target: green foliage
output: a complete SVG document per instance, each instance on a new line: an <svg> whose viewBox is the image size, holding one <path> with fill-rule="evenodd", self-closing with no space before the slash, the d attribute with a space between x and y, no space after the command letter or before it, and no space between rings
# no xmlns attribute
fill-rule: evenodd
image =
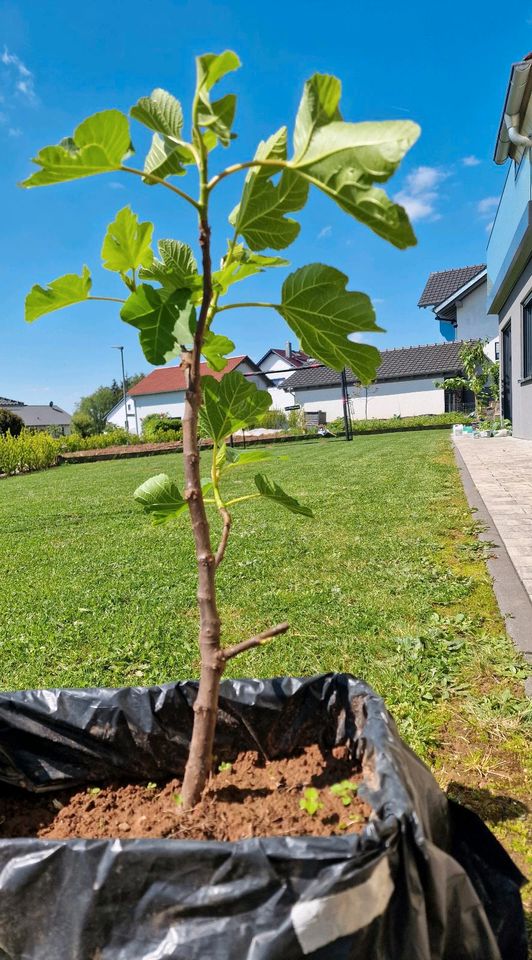
<svg viewBox="0 0 532 960"><path fill-rule="evenodd" d="M134 493L134 499L141 504L147 513L151 514L153 524L161 524L178 517L186 510L186 503L177 486L166 474L159 474L151 478L137 488Z"/></svg>
<svg viewBox="0 0 532 960"><path fill-rule="evenodd" d="M416 240L404 209L390 200L382 189L373 187L373 182L385 182L395 171L400 161L419 136L419 127L410 121L396 121L349 123L343 121L339 108L341 82L332 76L316 74L306 82L296 121L294 135L294 156L288 165L303 178L319 188L346 212L370 227L373 231L400 248L415 244Z"/></svg>
<svg viewBox="0 0 532 960"><path fill-rule="evenodd" d="M345 290L348 279L344 274L334 268L319 264L312 264L301 268L288 276L283 285L281 305L277 309L300 339L302 350L338 371L348 364L362 383L370 383L375 377L380 358L378 350L373 346L348 339L349 335L356 332L375 332L380 330L375 321L375 314L368 295Z"/></svg>
<svg viewBox="0 0 532 960"><path fill-rule="evenodd" d="M218 372L224 369L227 364L227 354L231 353L235 348L234 342L224 335L216 334L210 329L204 336L201 352L208 364L210 368Z"/></svg>
<svg viewBox="0 0 532 960"><path fill-rule="evenodd" d="M219 380L209 376L202 377L203 404L200 414L200 426L204 435L209 437L219 446L228 436L247 426L270 407L271 399L269 392L259 390L254 383L237 371L232 371Z"/></svg>
<svg viewBox="0 0 532 960"><path fill-rule="evenodd" d="M150 96L141 98L130 110L130 115L154 131L151 147L145 161L144 172L163 179L169 175L183 175L186 171L184 165L195 162L192 147L182 139L183 115L181 105L178 100L165 90L158 88L153 90ZM147 176L145 182L149 184L157 182Z"/></svg>
<svg viewBox="0 0 532 960"><path fill-rule="evenodd" d="M339 798L344 806L349 806L351 803L358 790L358 784L348 780L344 780L330 786L330 793Z"/></svg>
<svg viewBox="0 0 532 960"><path fill-rule="evenodd" d="M196 303L201 300L202 279L198 272L196 260L190 247L185 243L169 239L161 239L158 244L158 248L161 259L154 259L148 268L141 268L139 275L141 279L153 280L159 283L166 289L171 292L185 288L190 291L192 300Z"/></svg>
<svg viewBox="0 0 532 960"><path fill-rule="evenodd" d="M195 101L195 119L199 127L204 129L204 141L208 149L212 149L218 142L227 147L235 135L231 133L231 128L234 118L236 107L236 98L234 94L229 94L215 101L211 101L209 94L213 87L228 73L237 69L240 65L240 60L234 52L227 50L220 54L206 54L196 58L197 82Z"/></svg>
<svg viewBox="0 0 532 960"><path fill-rule="evenodd" d="M107 423L107 416L117 401L117 397L115 392L112 387L101 386L91 394L81 398L77 406L76 412L74 415L77 424L79 422L76 415L79 413L83 414L90 419L91 425L91 432L96 434L103 432ZM85 429L86 420L81 420L82 430Z"/></svg>
<svg viewBox="0 0 532 960"><path fill-rule="evenodd" d="M94 428L92 419L90 415L80 410L73 412L71 423L73 432L73 436L78 437L85 438L90 436Z"/></svg>
<svg viewBox="0 0 532 960"><path fill-rule="evenodd" d="M468 420L467 416L462 413L445 413L441 414L430 414L407 417L397 417L381 419L352 420L353 434L376 433L385 433L397 431L420 429L426 427L451 426ZM343 433L345 429L344 418L340 417L328 423L328 428L335 433Z"/></svg>
<svg viewBox="0 0 532 960"><path fill-rule="evenodd" d="M287 494L276 482L261 474L256 474L254 479L258 490L261 496L271 500L284 507L292 513L299 514L308 517L314 517L312 509L301 504L294 498Z"/></svg>
<svg viewBox="0 0 532 960"><path fill-rule="evenodd" d="M464 377L449 378L436 385L448 390L469 389L475 397L475 416L482 417L485 408L490 402L499 398L499 364L493 361L485 354L484 349L487 340L466 342L460 352L460 356L464 370Z"/></svg>
<svg viewBox="0 0 532 960"><path fill-rule="evenodd" d="M182 439L182 422L180 418L170 416L162 414L150 414L143 419L142 424L142 437L148 442L167 442Z"/></svg>
<svg viewBox="0 0 532 960"><path fill-rule="evenodd" d="M278 250L289 246L299 234L300 225L286 214L300 210L304 207L308 196L308 183L290 170L284 170L277 185L272 184L272 174L278 173L281 167L258 166L251 169L246 178L241 201L229 216L229 221L235 228L236 234L243 236L251 249L255 251L270 248ZM286 161L287 130L283 127L266 141L260 143L254 159L274 164L277 160Z"/></svg>
<svg viewBox="0 0 532 960"><path fill-rule="evenodd" d="M102 433L81 435L76 432L60 439L60 448L61 452L72 452L92 450L106 449L110 447L131 445L143 442L136 434L131 434L123 428L112 427L114 428Z"/></svg>
<svg viewBox="0 0 532 960"><path fill-rule="evenodd" d="M304 790L303 795L299 802L300 809L312 816L316 814L324 805L319 798L319 791L315 788L309 787Z"/></svg>
<svg viewBox="0 0 532 960"><path fill-rule="evenodd" d="M225 295L230 287L235 283L262 272L267 268L287 266L289 262L280 257L266 256L249 251L241 244L235 244L230 247L219 271L214 271L212 277L214 289L221 295Z"/></svg>
<svg viewBox="0 0 532 960"><path fill-rule="evenodd" d="M288 425L288 418L286 413L282 410L273 408L273 409L266 411L260 418L260 423L259 425L265 429L286 429Z"/></svg>
<svg viewBox="0 0 532 960"><path fill-rule="evenodd" d="M171 292L164 288L156 289L147 284L143 284L132 293L121 309L120 315L123 320L139 330L139 340L146 359L153 365L161 365L181 354L183 346L190 345L192 340L191 325L194 319L195 309L190 301L188 290L182 289Z"/></svg>
<svg viewBox="0 0 532 960"><path fill-rule="evenodd" d="M57 462L60 449L60 442L49 435L46 431L32 432L24 428L16 437L8 433L4 436L0 435L0 474L13 475L19 473L39 470L54 466Z"/></svg>
<svg viewBox="0 0 532 960"><path fill-rule="evenodd" d="M24 428L24 420L15 413L8 409L0 408L0 437L6 436L8 433L13 437L18 437Z"/></svg>
<svg viewBox="0 0 532 960"><path fill-rule="evenodd" d="M45 314L88 299L92 284L91 276L88 267L84 265L81 276L74 274L67 274L53 281L45 288L39 285L34 285L25 300L25 320L30 323Z"/></svg>
<svg viewBox="0 0 532 960"><path fill-rule="evenodd" d="M32 187L53 184L96 174L119 170L123 161L131 151L130 133L127 117L119 111L111 109L97 113L84 120L76 129L73 137L62 140L59 145L44 147L32 161L42 168L20 184L24 187Z"/></svg>
<svg viewBox="0 0 532 960"><path fill-rule="evenodd" d="M153 232L153 224L149 222L140 223L136 214L133 213L130 207L126 206L119 211L114 220L108 227L103 243L101 253L104 269L117 272L122 275L131 270L135 271L140 267L149 268L153 259L153 253L151 249L151 244Z"/></svg>

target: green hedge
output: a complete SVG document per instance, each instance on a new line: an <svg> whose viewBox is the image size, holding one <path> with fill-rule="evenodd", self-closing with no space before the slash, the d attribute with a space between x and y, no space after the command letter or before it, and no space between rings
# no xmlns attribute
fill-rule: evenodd
<svg viewBox="0 0 532 960"><path fill-rule="evenodd" d="M25 429L15 438L9 434L0 437L0 474L12 475L23 472L44 469L52 466L57 463L60 451L60 442L52 437L46 432L31 432Z"/></svg>
<svg viewBox="0 0 532 960"><path fill-rule="evenodd" d="M60 443L61 452L72 452L95 449L104 449L111 446L120 446L145 442L135 434L131 434L122 428L117 428L104 433L92 435L87 437L83 437L77 433L73 433L66 437L61 438Z"/></svg>
<svg viewBox="0 0 532 960"><path fill-rule="evenodd" d="M453 424L471 422L469 415L461 413L446 413L431 415L422 415L410 417L396 417L388 419L352 420L353 433L357 434L383 432L399 431L407 429L411 429L442 426L452 426ZM341 433L345 430L343 418L339 418L326 425L331 431Z"/></svg>

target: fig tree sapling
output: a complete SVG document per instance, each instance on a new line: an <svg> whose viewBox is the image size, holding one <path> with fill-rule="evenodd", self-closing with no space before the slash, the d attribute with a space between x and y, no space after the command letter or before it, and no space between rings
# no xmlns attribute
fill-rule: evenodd
<svg viewBox="0 0 532 960"><path fill-rule="evenodd" d="M187 383L183 428L185 490L164 474L149 479L134 494L156 523L166 523L189 511L195 545L198 575L199 637L201 672L190 752L180 797L184 808L197 803L211 769L220 677L229 659L288 630L284 622L230 647L223 647L216 598L216 572L224 556L231 530L233 507L259 496L304 518L313 512L283 490L277 482L257 471L252 491L232 500L224 497L224 476L236 468L268 459L266 452L233 450L225 445L227 437L253 422L270 407L270 396L235 370L221 376L234 345L220 326L225 311L240 307L269 307L281 315L299 339L302 350L337 371L348 365L362 384L373 381L380 356L375 346L352 339L352 335L378 332L370 297L347 289L348 277L335 267L316 262L300 267L285 277L277 302L225 301L233 285L272 268L285 269L289 262L277 254L296 239L301 227L292 214L304 208L311 187L321 191L351 216L402 250L416 242L405 210L390 199L380 185L392 175L420 132L409 120L353 123L344 121L339 107L341 88L338 78L315 73L305 84L290 145L285 125L259 144L254 157L210 173L213 150L232 144L236 98L231 92L213 100L214 87L241 64L235 53L229 51L197 57L197 82L191 110L190 136L186 139L182 106L173 95L159 88L137 101L129 115L152 132L152 142L141 170L129 164L133 151L128 117L116 109L101 111L83 121L69 138L39 151L34 161L38 168L21 186L37 187L99 174L122 172L168 191L191 208L198 220L200 265L189 245L178 239L159 239L157 254L152 249L153 224L140 221L128 205L118 212L107 230L102 247L103 267L116 273L126 287L124 298L93 295L89 267L32 289L26 299L26 319L31 322L46 313L82 301L109 300L119 302L121 319L137 329L146 360L157 366L179 357ZM232 235L218 269L212 269L210 209L211 196L227 178L245 172L241 200L229 215ZM210 478L201 479L198 439L199 428L213 440ZM219 512L223 524L220 544L213 548L207 510ZM175 180L196 171L196 196L178 187ZM201 376L201 356L216 375Z"/></svg>

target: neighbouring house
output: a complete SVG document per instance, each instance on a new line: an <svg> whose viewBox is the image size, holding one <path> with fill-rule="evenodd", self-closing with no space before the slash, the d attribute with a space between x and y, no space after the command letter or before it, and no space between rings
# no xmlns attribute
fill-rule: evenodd
<svg viewBox="0 0 532 960"><path fill-rule="evenodd" d="M282 385L295 370L307 365L310 361L310 356L298 349L293 349L291 342L287 341L284 349L274 348L269 349L257 363L258 367L268 376L269 385L268 389L272 398L272 408L282 410L295 404L295 399L284 390Z"/></svg>
<svg viewBox="0 0 532 960"><path fill-rule="evenodd" d="M497 319L487 313L487 274L486 263L434 272L430 274L418 303L421 308L432 307L439 324L441 334L446 341L481 339L488 341L485 351L492 361L499 358L499 332Z"/></svg>
<svg viewBox="0 0 532 960"><path fill-rule="evenodd" d="M154 413L183 418L185 404L185 392L186 388L184 371L181 366L169 366L155 369L126 393L126 410L122 398L108 414L107 421L123 429L125 425L131 433L141 434L143 418ZM209 375L219 380L224 374L235 370L242 373L262 389L268 389L269 382L258 366L246 355L229 358L225 371L218 373L211 370L206 363L202 363L200 368L202 376Z"/></svg>
<svg viewBox="0 0 532 960"><path fill-rule="evenodd" d="M531 159L532 135L532 54L528 54L522 61L512 64L495 146L494 161L500 165L507 164L507 173L488 242L487 253L488 311L499 324L501 351L501 399L503 415L512 421L513 436L532 440L532 182Z"/></svg>
<svg viewBox="0 0 532 960"><path fill-rule="evenodd" d="M380 364L375 382L368 387L362 387L348 367L346 373L350 410L353 419L384 419L396 416L404 417L426 414L438 414L451 411L468 412L474 409L474 399L468 390L448 391L434 385L446 378L461 375L463 371L460 354L465 342L456 340L441 343L382 351ZM323 365L313 362L293 374L285 381L284 388L294 396L296 402L307 412L324 412L328 422L343 416L343 406L340 373Z"/></svg>
<svg viewBox="0 0 532 960"><path fill-rule="evenodd" d="M45 405L33 405L0 397L0 407L11 411L23 420L25 427L34 431L48 431L55 434L68 435L71 430L71 415L52 402Z"/></svg>

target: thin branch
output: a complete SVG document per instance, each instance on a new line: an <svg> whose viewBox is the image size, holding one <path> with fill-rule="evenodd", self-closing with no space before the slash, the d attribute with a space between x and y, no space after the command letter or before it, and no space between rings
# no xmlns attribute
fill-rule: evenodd
<svg viewBox="0 0 532 960"><path fill-rule="evenodd" d="M226 310L240 308L256 307L263 308L270 308L277 309L280 305L274 303L268 302L244 302L240 303L236 303L223 305L219 307L216 307L216 312L218 313Z"/></svg>
<svg viewBox="0 0 532 960"><path fill-rule="evenodd" d="M96 301L105 301L121 303L125 303L126 300L119 298L103 296L89 296L85 299Z"/></svg>
<svg viewBox="0 0 532 960"><path fill-rule="evenodd" d="M226 507L222 507L219 511L223 519L223 529L219 545L215 555L215 569L219 566L223 559L227 545L231 529L232 519L230 514Z"/></svg>
<svg viewBox="0 0 532 960"><path fill-rule="evenodd" d="M210 192L220 181L226 177L243 170L258 166L271 167L279 169L287 165L286 161L254 159L250 161L232 165L228 167L212 178L207 185L207 190Z"/></svg>
<svg viewBox="0 0 532 960"><path fill-rule="evenodd" d="M285 622L266 630L259 634L247 640L221 650L221 654L225 662L232 658L247 650L257 646L266 644L270 638L283 634L289 629L289 624Z"/></svg>
<svg viewBox="0 0 532 960"><path fill-rule="evenodd" d="M148 179L165 187L178 195L183 199L190 203L197 211L201 211L201 205L188 194L165 180L153 174L126 166L121 166L120 170L139 176L145 179Z"/></svg>

